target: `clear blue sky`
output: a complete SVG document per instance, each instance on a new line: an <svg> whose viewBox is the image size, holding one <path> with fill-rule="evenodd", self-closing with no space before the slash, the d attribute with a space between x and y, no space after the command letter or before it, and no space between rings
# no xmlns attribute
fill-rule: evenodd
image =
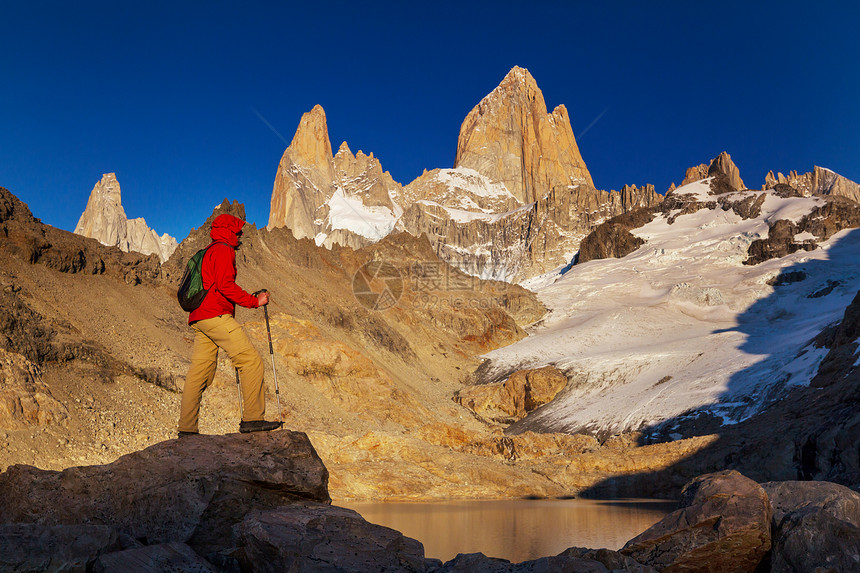
<svg viewBox="0 0 860 573"><path fill-rule="evenodd" d="M426 169L452 166L459 127L467 112L517 64L532 71L550 108L565 103L577 135L605 111L578 143L598 188L619 188L626 183L654 183L660 192L681 179L685 169L729 150L750 187L760 186L767 171L809 170L817 163L860 182L860 63L857 34L860 11L854 2L766 2L460 2L271 2L249 7L232 2L5 2L0 10L0 183L26 202L45 223L72 231L93 187L104 172L117 172L128 217L144 216L151 227L183 239L225 197L245 202L249 220L265 226L276 168L286 145L257 115L255 109L289 142L303 113L319 103L325 108L333 147L346 140L353 151L373 152L396 180L406 185Z"/></svg>

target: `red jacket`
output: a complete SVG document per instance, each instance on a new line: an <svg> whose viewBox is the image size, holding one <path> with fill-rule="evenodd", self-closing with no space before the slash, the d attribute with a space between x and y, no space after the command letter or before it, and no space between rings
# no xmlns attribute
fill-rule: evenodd
<svg viewBox="0 0 860 573"><path fill-rule="evenodd" d="M235 250L239 245L239 235L245 222L232 215L220 214L212 223L210 234L214 244L205 253L201 271L203 287L209 290L201 305L189 314L189 323L226 314L235 316L235 304L250 308L258 308L258 302L255 296L246 292L236 284Z"/></svg>

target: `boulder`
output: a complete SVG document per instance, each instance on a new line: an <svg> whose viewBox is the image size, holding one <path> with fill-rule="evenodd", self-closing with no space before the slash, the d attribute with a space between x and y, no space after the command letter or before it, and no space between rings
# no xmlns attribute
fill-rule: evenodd
<svg viewBox="0 0 860 573"><path fill-rule="evenodd" d="M305 434L281 430L269 433L191 436L164 442L122 457L111 464L70 468L61 472L41 470L30 466L14 465L0 475L0 523L33 523L45 525L74 524L110 525L148 544L177 541L186 542L203 555L231 546L230 529L251 510L273 508L299 500L330 502L327 488L328 472Z"/></svg>
<svg viewBox="0 0 860 573"><path fill-rule="evenodd" d="M684 487L678 509L641 534L629 541L622 550L624 554L666 573L679 572L702 572L743 573L755 571L771 547L771 508L766 494L760 485L732 469L697 477Z"/></svg>
<svg viewBox="0 0 860 573"><path fill-rule="evenodd" d="M773 547L771 559L771 572L776 573L786 573L798 571L860 571L860 495L847 487L828 482L809 482L787 481L766 483L762 485L769 498L773 513Z"/></svg>
<svg viewBox="0 0 860 573"><path fill-rule="evenodd" d="M116 551L122 548L120 536L115 528L104 525L65 525L43 526L34 524L16 523L14 524L0 525L0 571L85 573L92 570L91 566L101 554Z"/></svg>
<svg viewBox="0 0 860 573"><path fill-rule="evenodd" d="M0 429L22 429L32 425L65 424L68 419L68 412L65 406L54 398L49 388L42 380L40 368L22 355L0 348Z"/></svg>
<svg viewBox="0 0 860 573"><path fill-rule="evenodd" d="M283 571L300 572L412 572L425 571L424 549L421 543L389 528L369 523L353 510L328 505L303 503L271 510L251 512L234 529L234 534L243 547L242 570L264 573L274 573Z"/></svg>
<svg viewBox="0 0 860 573"><path fill-rule="evenodd" d="M564 389L568 381L564 373L554 366L546 366L538 369L528 369L516 371L503 384L491 384L471 386L460 391L455 395L455 401L468 408L480 416L494 420L509 422L522 419L530 412L554 399L557 394Z"/></svg>

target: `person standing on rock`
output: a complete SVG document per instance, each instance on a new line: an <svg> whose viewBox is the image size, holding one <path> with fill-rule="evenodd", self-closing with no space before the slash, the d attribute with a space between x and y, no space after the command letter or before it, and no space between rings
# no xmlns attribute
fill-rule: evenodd
<svg viewBox="0 0 860 573"><path fill-rule="evenodd" d="M240 324L235 319L235 304L252 309L269 304L269 294L264 291L256 296L248 293L236 284L235 250L239 247L244 221L230 214L221 214L214 219L209 233L212 241L203 258L201 271L203 286L208 292L200 306L189 314L189 324L195 333L191 362L183 390L178 430L180 436L198 433L199 411L203 392L212 382L215 375L219 348L224 349L239 372L244 409L239 429L242 433L273 430L281 427L282 422L265 421L265 396L263 386L264 365L260 355L251 344Z"/></svg>

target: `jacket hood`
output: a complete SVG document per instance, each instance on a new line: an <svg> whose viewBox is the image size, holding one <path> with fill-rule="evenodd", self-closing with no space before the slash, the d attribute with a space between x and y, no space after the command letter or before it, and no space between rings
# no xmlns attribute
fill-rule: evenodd
<svg viewBox="0 0 860 573"><path fill-rule="evenodd" d="M240 219L230 214L221 214L214 219L211 226L210 236L213 241L220 242L224 242L236 249L239 245L239 239L238 235L246 223Z"/></svg>

